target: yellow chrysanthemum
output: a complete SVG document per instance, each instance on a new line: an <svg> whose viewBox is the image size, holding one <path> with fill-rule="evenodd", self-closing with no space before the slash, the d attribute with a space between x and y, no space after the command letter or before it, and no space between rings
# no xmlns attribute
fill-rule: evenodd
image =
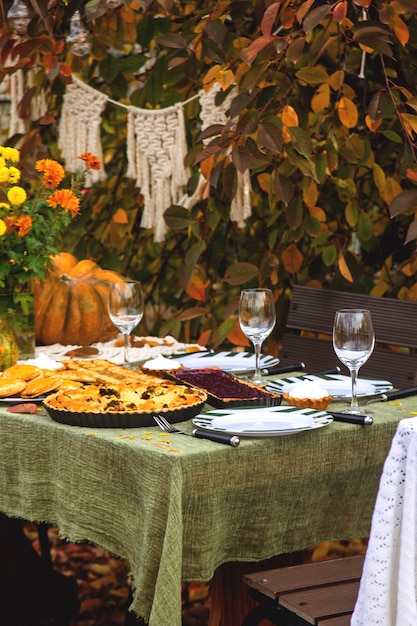
<svg viewBox="0 0 417 626"><path fill-rule="evenodd" d="M5 159L1 156L0 157L0 168L5 167L6 167L6 163Z"/></svg>
<svg viewBox="0 0 417 626"><path fill-rule="evenodd" d="M17 183L19 182L21 177L21 173L19 169L13 166L12 165L9 169L9 176L10 174L9 182L13 184Z"/></svg>
<svg viewBox="0 0 417 626"><path fill-rule="evenodd" d="M6 209L10 209L10 205L8 203L4 202L0 202L0 209L4 208Z"/></svg>
<svg viewBox="0 0 417 626"><path fill-rule="evenodd" d="M0 168L0 183L5 183L9 182L10 177L10 173L9 168L8 168L5 166L1 167Z"/></svg>
<svg viewBox="0 0 417 626"><path fill-rule="evenodd" d="M10 161L14 163L18 163L20 158L20 154L19 150L16 149L11 147L2 147L0 151L0 154L8 161Z"/></svg>
<svg viewBox="0 0 417 626"><path fill-rule="evenodd" d="M60 183L65 175L65 171L62 165L55 161L51 159L43 159L37 161L35 165L36 170L43 173L42 183L44 187L51 188L56 188Z"/></svg>
<svg viewBox="0 0 417 626"><path fill-rule="evenodd" d="M68 189L59 189L52 193L48 200L48 204L54 208L60 206L70 213L72 217L75 217L79 211L80 202L78 197L74 193L74 192Z"/></svg>
<svg viewBox="0 0 417 626"><path fill-rule="evenodd" d="M7 197L9 201L12 205L20 205L26 200L27 196L26 192L22 187L18 186L14 186L9 189L7 193Z"/></svg>
<svg viewBox="0 0 417 626"><path fill-rule="evenodd" d="M0 219L0 236L3 236L6 232L7 228L5 223L4 220Z"/></svg>

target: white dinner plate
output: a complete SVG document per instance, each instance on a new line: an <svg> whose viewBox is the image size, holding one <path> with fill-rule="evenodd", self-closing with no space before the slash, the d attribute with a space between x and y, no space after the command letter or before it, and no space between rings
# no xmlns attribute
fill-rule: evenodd
<svg viewBox="0 0 417 626"><path fill-rule="evenodd" d="M330 375L305 375L285 377L278 380L270 381L267 386L268 389L282 394L290 392L292 388L304 381L310 381L318 383L324 389L336 400L345 400L351 398L351 377L338 374L332 374ZM357 383L357 393L358 397L367 397L381 394L393 389L392 383L385 380L376 380L372 379L358 378Z"/></svg>
<svg viewBox="0 0 417 626"><path fill-rule="evenodd" d="M218 409L197 415L192 421L196 427L213 432L220 432L235 435L250 437L266 437L287 435L316 429L330 424L334 419L324 411L284 406L270 407L238 409L234 410Z"/></svg>
<svg viewBox="0 0 417 626"><path fill-rule="evenodd" d="M11 403L15 404L20 403L42 403L46 396L40 396L29 398L25 398L13 396L13 397L4 398L0 398L0 403L6 403L11 404Z"/></svg>
<svg viewBox="0 0 417 626"><path fill-rule="evenodd" d="M193 353L179 357L173 356L173 358L183 364L184 368L191 369L210 367L218 367L225 371L251 369L255 369L255 357L254 353L246 352L228 352L225 351L216 353L211 352ZM271 367L276 365L280 362L278 358L266 355L261 355L260 362L261 367Z"/></svg>

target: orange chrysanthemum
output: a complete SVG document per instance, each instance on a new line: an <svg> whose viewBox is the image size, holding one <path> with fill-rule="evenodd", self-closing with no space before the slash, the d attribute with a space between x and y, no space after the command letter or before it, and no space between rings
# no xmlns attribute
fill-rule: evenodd
<svg viewBox="0 0 417 626"><path fill-rule="evenodd" d="M50 159L43 159L37 161L35 165L36 170L43 173L42 183L44 187L50 188L54 188L58 186L64 177L65 171L62 165L55 161Z"/></svg>
<svg viewBox="0 0 417 626"><path fill-rule="evenodd" d="M101 163L100 158L96 156L89 152L86 152L79 156L81 160L85 161L87 169L90 170L100 170L101 168Z"/></svg>
<svg viewBox="0 0 417 626"><path fill-rule="evenodd" d="M59 206L70 212L73 218L78 214L80 206L80 202L78 197L74 193L74 192L68 189L59 189L52 193L48 199L48 203L51 207L55 208Z"/></svg>
<svg viewBox="0 0 417 626"><path fill-rule="evenodd" d="M20 237L24 237L30 230L32 226L32 218L29 216L24 215L20 215L17 219L15 224L17 231L18 236Z"/></svg>

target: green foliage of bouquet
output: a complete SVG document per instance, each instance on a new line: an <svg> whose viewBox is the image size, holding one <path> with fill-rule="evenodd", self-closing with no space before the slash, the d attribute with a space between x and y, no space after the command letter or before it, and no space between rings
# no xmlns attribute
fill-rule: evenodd
<svg viewBox="0 0 417 626"><path fill-rule="evenodd" d="M21 173L17 166L20 159L20 151L14 148L0 146L0 288L15 292L27 289L33 278L44 279L50 266L50 256L58 253L57 244L61 236L68 228L80 209L80 200L84 192L83 186L84 174L72 175L71 188L60 187L65 175L64 167L53 159L43 159L36 161L35 168L41 175L40 179L32 183L28 191L20 185ZM100 160L89 152L79 156L85 163L86 170L101 168Z"/></svg>

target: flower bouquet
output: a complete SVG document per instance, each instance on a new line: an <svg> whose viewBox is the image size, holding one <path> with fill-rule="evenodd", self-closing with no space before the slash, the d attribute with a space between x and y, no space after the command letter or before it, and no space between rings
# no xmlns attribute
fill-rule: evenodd
<svg viewBox="0 0 417 626"><path fill-rule="evenodd" d="M63 166L53 159L43 159L36 161L35 168L40 176L39 180L30 182L28 190L21 183L21 173L18 167L20 152L16 148L0 146L0 321L7 320L7 324L13 326L19 347L19 358L27 358L34 354L33 297L31 285L34 279L44 280L51 265L51 256L59 252L57 246L62 235L79 212L81 198L84 192L84 173L72 174L70 188L60 187L66 173ZM84 161L86 170L93 169L100 169L101 164L99 159L90 153L85 153L78 157ZM30 341L26 336L29 329L31 333ZM32 317L31 321L27 322L27 316Z"/></svg>

